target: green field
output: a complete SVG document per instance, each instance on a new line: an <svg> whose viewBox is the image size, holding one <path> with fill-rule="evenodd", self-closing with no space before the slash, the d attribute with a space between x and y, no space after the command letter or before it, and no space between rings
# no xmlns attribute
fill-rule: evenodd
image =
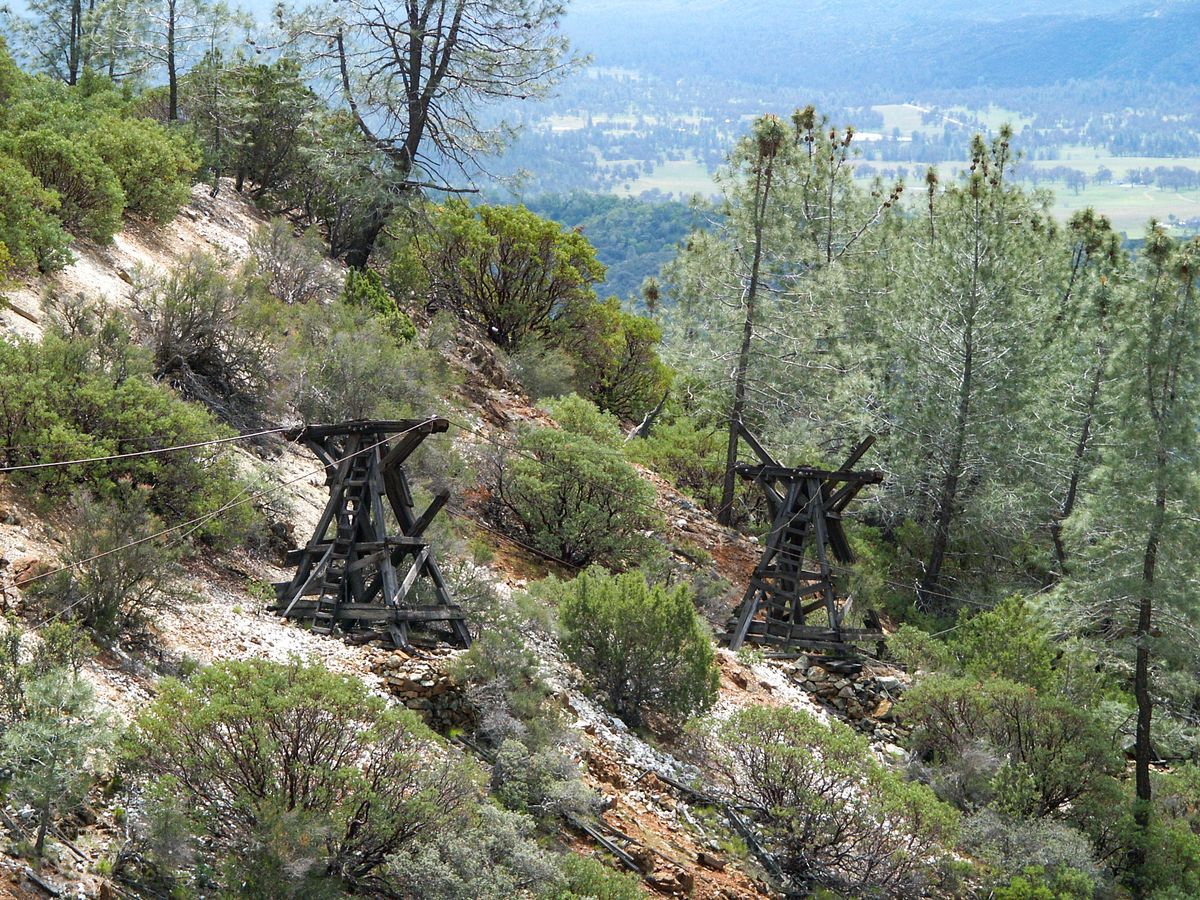
<svg viewBox="0 0 1200 900"><path fill-rule="evenodd" d="M706 197L716 193L715 183L703 164L694 159L675 161L668 161L656 167L652 173L642 175L634 181L615 185L611 192L621 196L636 196L645 191L657 189L666 193L672 193L684 199L698 193Z"/></svg>

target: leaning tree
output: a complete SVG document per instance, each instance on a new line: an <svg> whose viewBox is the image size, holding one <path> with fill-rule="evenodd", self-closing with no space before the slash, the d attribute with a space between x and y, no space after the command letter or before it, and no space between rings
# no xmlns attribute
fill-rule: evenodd
<svg viewBox="0 0 1200 900"><path fill-rule="evenodd" d="M318 75L339 99L369 148L384 158L400 194L417 187L462 191L449 183L455 173L468 176L478 169L482 158L501 150L514 131L507 123L482 118L485 107L506 101L540 98L581 62L557 28L566 6L554 0L328 0L298 11L278 11L280 25L288 31L292 42L305 47ZM364 265L396 201L381 197L346 255L351 265Z"/></svg>

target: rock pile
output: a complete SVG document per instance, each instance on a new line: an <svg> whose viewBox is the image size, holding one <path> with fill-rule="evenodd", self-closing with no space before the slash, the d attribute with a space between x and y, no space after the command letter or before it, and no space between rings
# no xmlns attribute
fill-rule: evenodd
<svg viewBox="0 0 1200 900"><path fill-rule="evenodd" d="M372 670L381 676L388 691L409 708L419 713L430 727L442 733L469 729L474 725L475 713L463 688L450 674L450 667L458 652L452 651L431 651L418 656L399 650L378 650L372 659Z"/></svg>
<svg viewBox="0 0 1200 900"><path fill-rule="evenodd" d="M790 670L792 680L810 694L877 739L895 742L902 735L896 723L894 706L911 682L911 678L900 670L879 666L866 666L854 673L836 671L821 664L816 656L797 662Z"/></svg>

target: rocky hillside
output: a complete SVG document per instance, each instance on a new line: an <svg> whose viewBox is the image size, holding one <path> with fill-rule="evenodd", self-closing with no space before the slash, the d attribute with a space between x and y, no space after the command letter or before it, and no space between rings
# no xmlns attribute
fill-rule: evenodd
<svg viewBox="0 0 1200 900"><path fill-rule="evenodd" d="M745 898L779 895L778 881L740 816L714 798L709 776L670 743L652 742L600 707L584 690L581 678L548 633L532 641L544 677L577 738L570 750L588 785L600 793L603 809L598 824L563 825L565 838L575 850L639 872L647 892L676 897ZM291 577L276 555L241 551L187 563L178 601L160 614L150 641L110 648L84 665L100 699L123 719L155 697L158 678L216 660L305 658L365 682L373 692L417 711L438 731L453 736L472 720L471 700L450 673L458 650L402 651L355 645L310 633L267 612L260 586ZM0 312L0 332L35 339L45 328L47 296L82 293L118 307L129 306L137 273L168 268L194 249L216 254L231 272L247 257L247 238L265 219L227 185L215 198L198 186L190 203L168 227L151 231L128 226L107 248L80 247L74 264L52 278L27 280L10 293ZM811 660L768 660L719 650L720 688L714 715L719 719L749 705L786 706L848 721L871 737L881 760L899 754L892 705L908 683L905 674L875 664L856 674L838 674ZM125 824L115 791L95 796L55 839L57 860L35 876L15 857L0 857L0 897L72 896L103 897L129 896L105 877L102 864L125 839ZM669 530L674 566L696 569L697 547L706 555L702 567L731 586L707 614L720 627L736 603L759 552L756 543L716 524L711 516L651 471L642 469ZM507 375L489 345L463 331L449 349L469 427L456 430L455 439L466 458L487 449L489 441L520 421L550 422ZM280 514L273 523L281 543L294 542L311 533L326 499L323 470L307 451L276 436L252 446L230 445L239 467L256 474ZM0 608L20 611L23 593L13 585L57 563L63 551L62 522L40 515L28 496L11 490L0 475ZM478 572L505 596L547 572L547 561L495 529L478 528L476 538L489 546L489 560ZM483 519L483 501L475 496L455 511L460 520ZM490 764L488 752L463 741L460 750ZM22 810L9 810L19 826Z"/></svg>

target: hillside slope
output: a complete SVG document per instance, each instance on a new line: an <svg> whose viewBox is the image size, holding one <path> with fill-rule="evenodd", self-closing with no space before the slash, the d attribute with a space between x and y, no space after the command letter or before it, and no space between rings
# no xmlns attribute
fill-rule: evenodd
<svg viewBox="0 0 1200 900"><path fill-rule="evenodd" d="M453 654L440 650L410 654L349 645L288 624L266 611L258 586L290 577L277 558L240 552L191 562L178 587L191 597L161 614L150 642L112 648L86 664L86 672L104 703L123 720L153 698L158 678L217 660L260 658L281 661L297 656L365 681L375 693L407 703L435 720L446 708L440 693L421 692L420 685L440 679ZM686 787L705 784L705 775L677 757L670 746L653 746L583 694L581 677L558 651L552 635L538 638L539 664L579 739L572 752L606 805L600 827L603 838L637 864L649 892L710 900L770 896L773 892L756 860L729 854L731 826L699 808L706 807ZM167 268L195 250L218 254L231 272L247 257L247 238L265 219L243 198L227 188L214 197L197 187L190 203L170 226L154 233L128 227L108 249L80 247L77 262L55 277L27 281L11 294L9 308L0 308L0 336L35 338L45 326L45 297L81 293L122 307L130 304L132 276L140 269ZM718 654L722 673L718 717L750 704L788 705L824 716L850 714L869 733L877 726L871 714L886 718L902 679L882 669L868 670L853 684L795 663L760 661L750 665L724 649ZM489 346L464 332L451 352L473 431L461 431L457 439L466 457L486 447L489 437L524 419L546 420L504 375ZM230 445L240 467L256 474L294 540L312 532L326 498L323 470L308 452L277 438L256 446ZM0 607L19 611L22 592L13 584L56 563L63 549L62 522L39 515L27 495L16 494L0 475ZM657 505L679 540L711 554L715 573L733 585L713 621L719 626L735 602L759 552L755 543L725 529L654 473L642 472L657 491ZM99 808L42 877L81 896L111 897L113 890L96 869L125 838L115 798ZM545 571L543 561L495 531L480 530L477 537L491 544L495 560L480 572L502 592L513 592ZM0 896L40 896L17 860L0 856ZM610 858L591 835L568 831L569 841L579 852ZM880 748L895 735L882 726ZM469 504L460 516L478 514Z"/></svg>

